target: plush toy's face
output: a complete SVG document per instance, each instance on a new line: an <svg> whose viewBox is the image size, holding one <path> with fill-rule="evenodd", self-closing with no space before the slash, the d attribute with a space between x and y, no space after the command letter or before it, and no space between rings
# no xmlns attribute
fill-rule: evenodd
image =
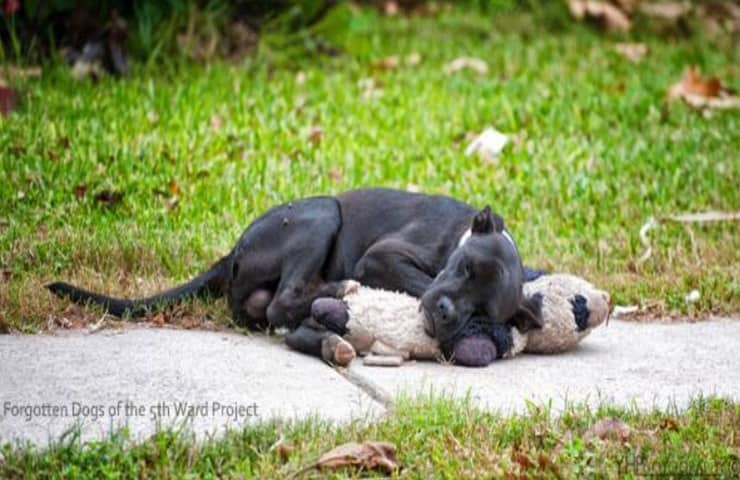
<svg viewBox="0 0 740 480"><path fill-rule="evenodd" d="M477 215L472 225L470 238L457 248L450 257L445 267L435 279L422 297L421 304L425 319L425 330L427 334L443 341L450 339L468 323L473 315L482 315L495 322L502 323L514 316L523 300L522 290L523 274L520 257L514 244L503 230L503 222L499 219L495 222L489 210L484 210Z"/></svg>

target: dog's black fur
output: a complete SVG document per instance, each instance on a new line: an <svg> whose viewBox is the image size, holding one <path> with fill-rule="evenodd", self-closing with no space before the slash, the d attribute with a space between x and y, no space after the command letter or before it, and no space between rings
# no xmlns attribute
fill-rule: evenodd
<svg viewBox="0 0 740 480"><path fill-rule="evenodd" d="M309 314L311 303L318 297L338 295L344 286L343 280L354 279L367 286L402 291L422 299L428 333L444 341L463 328L474 314L502 323L515 316L532 316L522 292L524 272L516 246L504 229L503 220L487 207L481 211L451 198L377 188L351 191L332 197L312 197L274 207L256 220L244 231L234 249L205 272L185 284L151 297L132 300L114 298L86 291L62 282L51 283L48 288L58 296L67 296L77 303L99 304L116 316L141 316L149 310L192 296L226 296L235 322L250 327L287 327L295 330ZM247 301L251 293L259 289L274 292L264 315L250 315ZM470 228L470 238L460 245L460 240Z"/></svg>

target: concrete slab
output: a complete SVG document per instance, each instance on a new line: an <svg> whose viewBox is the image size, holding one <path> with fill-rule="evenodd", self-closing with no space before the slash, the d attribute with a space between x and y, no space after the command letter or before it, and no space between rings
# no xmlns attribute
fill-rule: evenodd
<svg viewBox="0 0 740 480"><path fill-rule="evenodd" d="M104 437L111 429L127 423L135 439L151 434L157 425L187 425L199 438L247 423L275 418L305 418L313 415L335 421L372 417L382 412L383 407L322 362L288 350L278 339L231 333L135 328L118 332L106 330L94 334L78 333L26 336L0 335L0 443L22 439L42 446L79 421L83 440Z"/></svg>
<svg viewBox="0 0 740 480"><path fill-rule="evenodd" d="M690 399L702 394L716 394L740 401L740 320L717 320L694 323L670 324L643 324L612 320L607 327L597 329L573 352L560 355L544 356L526 355L497 362L484 369L471 369L427 363L407 364L399 368L365 367L356 359L349 370L354 377L392 396L402 393L413 395L426 394L430 391L458 396L470 395L473 402L485 408L506 412L520 412L525 410L526 401L551 402L556 411L562 409L566 401L585 401L593 405L604 402L626 405L632 404L644 409L686 405Z"/></svg>

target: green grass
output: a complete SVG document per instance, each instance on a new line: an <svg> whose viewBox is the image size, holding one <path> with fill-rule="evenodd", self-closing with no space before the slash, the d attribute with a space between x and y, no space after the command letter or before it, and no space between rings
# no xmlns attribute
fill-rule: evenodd
<svg viewBox="0 0 740 480"><path fill-rule="evenodd" d="M106 78L98 83L73 81L63 67L47 67L41 79L21 82L22 107L0 123L0 263L7 281L0 280L0 330L35 331L52 318L75 316L40 287L45 281L64 279L117 294L138 295L190 277L228 250L245 226L269 206L301 196L332 193L363 186L420 187L423 191L449 194L477 205L490 204L505 217L528 265L582 274L610 291L616 303L652 305L656 312L694 315L723 314L740 311L740 240L736 222L685 228L668 225L652 233L655 253L644 265L634 265L642 250L637 232L647 217L688 211L740 209L740 116L737 111L701 113L680 104L664 107L665 90L692 63L737 85L740 51L725 37L664 38L637 31L633 38L646 42L651 51L642 64L634 65L614 52L613 45L620 40L559 17L548 21L530 14L446 12L436 18L383 18L369 10L353 11L347 7L337 10L316 30L345 53L337 58L317 57L265 62L278 53L265 44L256 60L237 66L218 63L200 67L171 63L137 68L125 81ZM518 136L495 165L464 156L465 135L490 126ZM443 74L443 64L461 55L478 56L489 63L489 74ZM388 71L372 70L374 59L420 52L421 64ZM372 75L383 85L382 97L363 101L358 81ZM92 198L102 190L121 191L121 203L107 207ZM225 309L219 304L196 309L199 315L225 322ZM171 182L179 186L179 204L171 210L157 190L169 195ZM701 291L700 301L688 307L683 298L692 288ZM317 146L307 139L313 125L323 131ZM299 70L305 73L305 84L295 81ZM82 198L75 196L76 186L85 186Z"/></svg>
<svg viewBox="0 0 740 480"><path fill-rule="evenodd" d="M634 409L603 406L593 409L583 405L571 405L557 416L547 407L531 405L525 414L507 416L479 411L469 401L438 398L402 398L393 413L377 422L358 422L337 426L314 419L293 423L266 423L247 426L219 438L197 443L184 431L163 431L142 442L132 442L124 430L108 439L81 445L74 434L46 449L6 445L1 449L0 477L5 478L284 478L315 462L321 454L344 442L378 440L394 443L402 470L396 476L403 478L642 478L646 474L674 473L674 478L694 478L701 473L714 474L713 478L734 478L740 468L740 406L715 398L697 399L685 411L641 412ZM620 419L630 428L630 434L622 439L611 436L601 439L589 434L590 428L603 418ZM343 470L334 475L339 478L364 476L361 471ZM319 478L315 470L300 478Z"/></svg>

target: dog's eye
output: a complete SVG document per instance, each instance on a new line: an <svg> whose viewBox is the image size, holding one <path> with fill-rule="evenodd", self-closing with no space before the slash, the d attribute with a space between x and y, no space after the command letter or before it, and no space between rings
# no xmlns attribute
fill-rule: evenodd
<svg viewBox="0 0 740 480"><path fill-rule="evenodd" d="M474 274L472 266L470 263L466 262L463 266L463 272L466 278L471 279L474 277Z"/></svg>

